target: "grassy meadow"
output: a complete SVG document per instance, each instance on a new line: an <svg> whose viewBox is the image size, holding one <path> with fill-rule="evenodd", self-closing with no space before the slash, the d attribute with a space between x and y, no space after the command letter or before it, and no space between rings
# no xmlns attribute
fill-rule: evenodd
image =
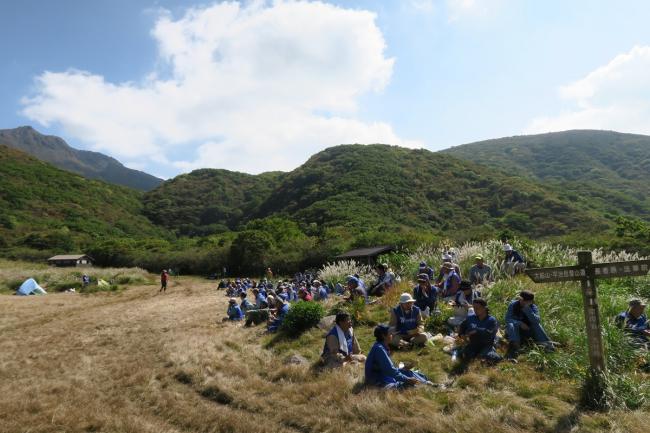
<svg viewBox="0 0 650 433"><path fill-rule="evenodd" d="M645 361L620 343L620 332L612 325L611 317L623 309L629 296L650 294L650 279L616 280L601 284L599 293L615 406L608 412L591 412L580 408L580 379L587 366L582 301L577 284L534 285L525 277L502 280L485 293L493 313L501 322L508 302L522 287L535 290L548 333L563 346L553 355L531 350L521 356L519 364L504 363L490 367L475 363L459 375L440 345L393 353L394 361L411 361L438 385L391 393L362 387L363 366L351 366L335 371L324 371L315 366L323 346L324 331L315 328L294 339L265 333L262 327L247 328L222 321L228 301L213 281L191 277L172 277L167 293L159 295L155 275L142 274L143 279L123 284L126 290L88 294L53 293L46 296L0 296L0 432L354 432L480 432L615 432L638 433L650 431L650 376L637 367ZM395 304L400 292L411 290L411 257L402 260L404 278L401 284L375 305L353 307L356 334L365 353L373 343L372 326L388 320L388 308ZM51 281L68 279L58 271L2 261L0 265L0 285L39 271ZM329 312L341 307L333 298L324 305ZM463 272L469 263L464 249L460 248ZM289 359L300 354L307 362L293 365ZM331 278L336 278L336 268L327 268ZM96 270L114 275L119 270ZM438 253L432 250L431 263Z"/></svg>

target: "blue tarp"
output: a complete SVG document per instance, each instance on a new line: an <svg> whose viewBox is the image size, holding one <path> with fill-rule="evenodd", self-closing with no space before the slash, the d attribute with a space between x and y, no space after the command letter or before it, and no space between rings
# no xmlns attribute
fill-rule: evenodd
<svg viewBox="0 0 650 433"><path fill-rule="evenodd" d="M22 284L18 290L16 294L24 296L32 294L46 294L46 291L38 285L38 284L33 278L29 278L24 282Z"/></svg>

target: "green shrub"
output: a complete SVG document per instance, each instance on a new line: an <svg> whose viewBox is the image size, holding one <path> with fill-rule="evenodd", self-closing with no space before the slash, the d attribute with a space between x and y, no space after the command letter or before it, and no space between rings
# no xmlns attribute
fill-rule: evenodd
<svg viewBox="0 0 650 433"><path fill-rule="evenodd" d="M286 334L293 337L299 336L300 334L308 329L317 325L324 315L325 311L321 303L300 301L299 303L293 304L286 315L282 324L281 331Z"/></svg>
<svg viewBox="0 0 650 433"><path fill-rule="evenodd" d="M441 333L446 336L447 332L447 323L449 319L453 316L453 308L445 303L443 302L439 302L440 313L436 314L432 314L425 322L425 329L429 332L433 334Z"/></svg>

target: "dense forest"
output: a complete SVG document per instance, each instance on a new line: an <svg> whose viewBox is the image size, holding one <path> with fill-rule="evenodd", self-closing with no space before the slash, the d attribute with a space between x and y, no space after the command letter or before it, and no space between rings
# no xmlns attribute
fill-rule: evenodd
<svg viewBox="0 0 650 433"><path fill-rule="evenodd" d="M258 272L268 265L281 272L318 265L351 247L387 244L410 249L424 242L481 240L498 236L557 240L574 246L624 248L649 255L650 235L649 189L650 137L599 131L571 131L560 133L508 138L459 146L440 153L385 145L342 145L323 150L291 172L274 172L257 175L205 168L171 179L146 193L85 178L59 169L16 150L0 145L0 254L4 257L41 260L51 254L81 251L92 255L100 265L135 265L154 270L170 267L185 272L208 274L227 268L233 272Z"/></svg>

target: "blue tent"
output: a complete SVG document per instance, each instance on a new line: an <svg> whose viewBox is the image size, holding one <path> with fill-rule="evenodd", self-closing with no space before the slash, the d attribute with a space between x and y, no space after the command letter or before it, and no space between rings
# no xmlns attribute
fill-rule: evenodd
<svg viewBox="0 0 650 433"><path fill-rule="evenodd" d="M18 290L17 295L24 296L34 294L46 294L47 292L42 288L38 284L33 278L29 278L24 282L22 284Z"/></svg>

